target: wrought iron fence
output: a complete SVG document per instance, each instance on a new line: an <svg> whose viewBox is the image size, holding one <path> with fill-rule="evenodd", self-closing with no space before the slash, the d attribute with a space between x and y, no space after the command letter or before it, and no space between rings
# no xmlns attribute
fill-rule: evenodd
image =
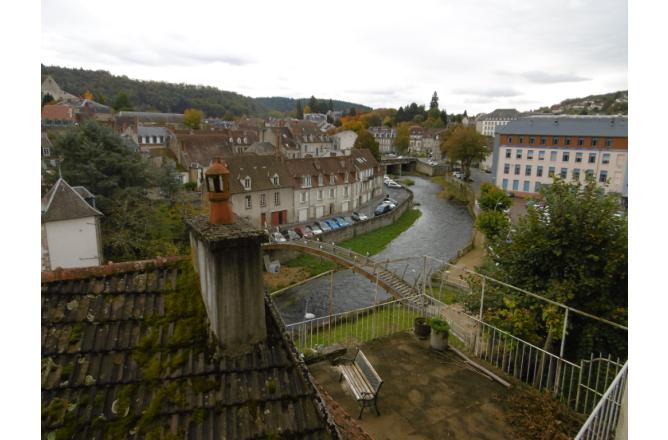
<svg viewBox="0 0 668 440"><path fill-rule="evenodd" d="M574 440L589 439L604 439L606 440L614 438L618 427L620 412L624 405L623 401L628 377L628 360L615 376L607 390L601 397L591 413L576 436Z"/></svg>
<svg viewBox="0 0 668 440"><path fill-rule="evenodd" d="M352 345L411 329L416 317L442 317L449 323L451 336L467 351L481 360L522 382L541 390L547 390L573 410L586 414L597 405L615 376L622 367L619 362L600 357L582 361L579 365L514 336L509 333L425 294L389 301L355 310L291 324L286 327L296 346L301 352L338 343Z"/></svg>

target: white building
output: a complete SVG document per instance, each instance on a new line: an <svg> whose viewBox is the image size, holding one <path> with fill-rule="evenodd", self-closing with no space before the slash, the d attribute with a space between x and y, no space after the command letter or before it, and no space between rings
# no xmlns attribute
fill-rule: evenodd
<svg viewBox="0 0 668 440"><path fill-rule="evenodd" d="M496 128L507 124L511 121L518 119L520 117L520 113L514 109L497 109L488 114L478 116L476 119L476 130L480 133L486 136L495 136Z"/></svg>
<svg viewBox="0 0 668 440"><path fill-rule="evenodd" d="M628 175L628 122L626 116L552 116L545 115L524 118L511 122L497 130L493 152L492 175L494 182L503 189L521 195L532 195L538 193L542 185L551 184L554 175L566 180L584 181L586 175L590 175L609 192L616 192L627 198Z"/></svg>
<svg viewBox="0 0 668 440"><path fill-rule="evenodd" d="M59 267L66 268L96 266L102 264L102 251L100 225L100 218L103 214L95 208L94 196L83 187L71 187L61 177L42 199L42 224L41 228L42 240L42 270L52 270Z"/></svg>
<svg viewBox="0 0 668 440"><path fill-rule="evenodd" d="M350 155L350 153L353 148L355 143L358 136L354 131L350 130L346 130L337 133L332 136L334 148L336 155Z"/></svg>
<svg viewBox="0 0 668 440"><path fill-rule="evenodd" d="M395 138L396 140L396 129L392 128L382 127L370 127L369 132L373 135L375 140L379 143L379 149L380 153L384 155L395 152L394 143Z"/></svg>

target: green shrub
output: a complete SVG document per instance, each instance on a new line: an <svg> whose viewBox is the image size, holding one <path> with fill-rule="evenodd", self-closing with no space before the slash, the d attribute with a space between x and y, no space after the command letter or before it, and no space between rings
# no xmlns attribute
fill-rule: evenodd
<svg viewBox="0 0 668 440"><path fill-rule="evenodd" d="M428 323L433 330L437 332L441 332L444 333L449 331L449 324L444 320L440 318L429 318Z"/></svg>

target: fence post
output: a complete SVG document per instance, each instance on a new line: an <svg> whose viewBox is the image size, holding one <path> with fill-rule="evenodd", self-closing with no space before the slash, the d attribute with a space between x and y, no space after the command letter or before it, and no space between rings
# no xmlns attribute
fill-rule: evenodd
<svg viewBox="0 0 668 440"><path fill-rule="evenodd" d="M423 257L423 273L422 277L423 283L422 293L423 295L426 294L426 259L427 259L426 255L424 256Z"/></svg>
<svg viewBox="0 0 668 440"><path fill-rule="evenodd" d="M480 302L481 302L480 306L479 319L482 323L483 317L483 310L484 298L485 290L486 278L482 276L481 294L481 298Z"/></svg>
<svg viewBox="0 0 668 440"><path fill-rule="evenodd" d="M567 331L567 327L569 314L569 310L567 307L565 310L563 330L562 331L562 337L560 349L559 359L557 365L555 378L554 395L556 396L558 393L560 381L560 377L561 369L563 363L563 359L565 348L565 344Z"/></svg>

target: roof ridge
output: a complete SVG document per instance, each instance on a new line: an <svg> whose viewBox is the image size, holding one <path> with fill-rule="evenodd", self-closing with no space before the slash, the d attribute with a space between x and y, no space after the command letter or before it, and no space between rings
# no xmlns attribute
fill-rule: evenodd
<svg viewBox="0 0 668 440"><path fill-rule="evenodd" d="M79 268L57 268L51 271L45 271L41 272L41 282L44 283L108 276L129 272L135 272L166 267L171 266L177 263L189 259L185 256L175 256L161 257L159 256L154 259L129 261L127 262L109 263L105 265Z"/></svg>

